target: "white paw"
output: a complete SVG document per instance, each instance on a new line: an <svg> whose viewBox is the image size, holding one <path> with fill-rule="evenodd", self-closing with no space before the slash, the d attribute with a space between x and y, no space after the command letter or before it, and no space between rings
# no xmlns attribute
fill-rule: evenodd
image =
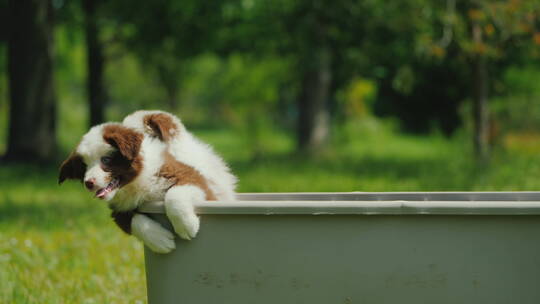
<svg viewBox="0 0 540 304"><path fill-rule="evenodd" d="M175 249L174 235L168 230L163 227L158 223L146 216L141 214L134 215L132 222L132 234L142 241L145 245L153 251L157 253L168 253Z"/></svg>
<svg viewBox="0 0 540 304"><path fill-rule="evenodd" d="M190 240L196 236L199 229L200 223L199 219L195 213L193 205L194 201L204 200L204 193L200 188L190 185L188 186L177 186L170 189L165 196L165 208L167 216L172 224L176 233L182 238L186 240Z"/></svg>
<svg viewBox="0 0 540 304"><path fill-rule="evenodd" d="M184 214L184 216L174 216L169 218L173 226L176 233L182 238L186 240L190 240L195 237L199 229L200 223L199 218L194 214Z"/></svg>
<svg viewBox="0 0 540 304"><path fill-rule="evenodd" d="M158 232L157 230L150 234L149 234L147 238L143 241L145 245L153 251L157 253L168 253L175 249L174 235L171 232L160 226L160 231Z"/></svg>

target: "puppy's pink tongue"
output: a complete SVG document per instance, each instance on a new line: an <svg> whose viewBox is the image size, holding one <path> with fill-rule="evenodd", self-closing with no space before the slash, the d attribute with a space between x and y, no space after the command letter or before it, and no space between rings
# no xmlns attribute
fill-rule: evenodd
<svg viewBox="0 0 540 304"><path fill-rule="evenodd" d="M102 199L103 198L107 195L110 191L109 187L105 187L107 188L103 188L97 191L95 196L98 198Z"/></svg>
<svg viewBox="0 0 540 304"><path fill-rule="evenodd" d="M103 188L98 190L95 195L96 197L101 199L103 198L110 192L119 186L119 180L117 179L113 179L107 186Z"/></svg>

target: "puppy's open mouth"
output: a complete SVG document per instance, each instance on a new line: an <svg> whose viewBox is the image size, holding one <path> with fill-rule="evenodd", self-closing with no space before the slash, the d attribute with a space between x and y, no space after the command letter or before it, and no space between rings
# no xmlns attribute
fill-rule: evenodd
<svg viewBox="0 0 540 304"><path fill-rule="evenodd" d="M95 197L102 199L108 194L115 189L119 187L120 183L120 181L118 178L114 178L107 186L96 191Z"/></svg>

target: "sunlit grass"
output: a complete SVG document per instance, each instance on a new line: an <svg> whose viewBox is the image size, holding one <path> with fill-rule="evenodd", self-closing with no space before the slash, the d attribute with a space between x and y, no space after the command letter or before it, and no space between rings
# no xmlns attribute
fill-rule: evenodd
<svg viewBox="0 0 540 304"><path fill-rule="evenodd" d="M145 283L142 253L142 246L134 240L120 235L112 226L106 225L102 226L90 225L74 228L74 224L68 224L61 230L47 230L27 229L14 231L10 229L3 230L0 234L0 290L0 303L128 303L145 302Z"/></svg>
<svg viewBox="0 0 540 304"><path fill-rule="evenodd" d="M56 183L56 173L53 168L44 170L30 167L13 166L0 168L0 176L2 180L0 200L0 303L143 303L145 299L145 280L141 244L119 232L109 218L108 212L103 203L90 200L87 193L82 192L79 184L65 185L60 188Z"/></svg>
<svg viewBox="0 0 540 304"><path fill-rule="evenodd" d="M112 223L106 206L100 201L93 200L78 182L68 182L61 186L57 185L56 167L41 167L14 165L2 165L0 171L0 303L146 303L146 291L142 246L133 238L125 235ZM310 158L293 153L294 141L285 131L265 132L265 153L255 156L250 148L250 142L235 131L200 130L195 132L199 137L213 144L216 150L230 163L233 170L240 178L239 192L329 191L404 191L495 190L540 190L540 159L531 153L520 154L497 151L489 165L477 165L472 161L469 146L459 139L449 140L438 136L422 137L399 135L388 132L334 138L328 149ZM73 140L66 136L65 141Z"/></svg>

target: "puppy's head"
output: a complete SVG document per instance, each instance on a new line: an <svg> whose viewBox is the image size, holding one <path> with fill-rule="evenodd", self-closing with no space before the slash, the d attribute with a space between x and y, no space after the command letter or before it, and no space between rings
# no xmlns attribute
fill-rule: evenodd
<svg viewBox="0 0 540 304"><path fill-rule="evenodd" d="M119 189L133 181L142 170L142 158L139 154L143 136L141 133L116 123L106 123L92 128L88 133L84 135L81 141L73 153L60 165L59 184L68 179L76 179L81 180L89 191L94 192L96 197L108 201L112 199Z"/></svg>

